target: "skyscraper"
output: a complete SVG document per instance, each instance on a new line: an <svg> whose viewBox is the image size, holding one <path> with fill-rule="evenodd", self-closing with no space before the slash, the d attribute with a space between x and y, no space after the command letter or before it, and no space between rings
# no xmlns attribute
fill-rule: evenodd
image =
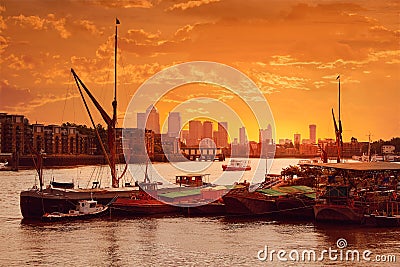
<svg viewBox="0 0 400 267"><path fill-rule="evenodd" d="M218 148L219 147L228 147L228 123L226 122L218 122L218 133L217 138L214 139L216 140L215 142Z"/></svg>
<svg viewBox="0 0 400 267"><path fill-rule="evenodd" d="M310 125L309 126L310 136L310 140L311 144L316 144L316 125L312 124Z"/></svg>
<svg viewBox="0 0 400 267"><path fill-rule="evenodd" d="M145 129L152 130L155 134L159 134L160 132L159 114L155 106L151 105L146 109L146 113L137 113L137 128L142 129L147 128ZM147 122L146 120L147 117Z"/></svg>
<svg viewBox="0 0 400 267"><path fill-rule="evenodd" d="M259 132L259 143L265 143L269 144L272 143L272 128L270 124L269 123L266 129L260 129Z"/></svg>
<svg viewBox="0 0 400 267"><path fill-rule="evenodd" d="M188 147L189 146L197 146L199 143L202 137L203 133L203 126L201 121L194 120L190 120L192 121L189 121L189 134L187 142Z"/></svg>
<svg viewBox="0 0 400 267"><path fill-rule="evenodd" d="M170 112L168 118L168 136L171 137L179 137L179 133L181 129L181 117L179 112Z"/></svg>
<svg viewBox="0 0 400 267"><path fill-rule="evenodd" d="M203 124L203 133L202 138L208 138L212 139L213 137L213 123L210 121L204 121Z"/></svg>
<svg viewBox="0 0 400 267"><path fill-rule="evenodd" d="M142 129L142 131L145 127L146 113L137 113L137 127L138 129Z"/></svg>
<svg viewBox="0 0 400 267"><path fill-rule="evenodd" d="M239 127L239 143L240 145L244 145L247 144L247 140L246 129L245 127L241 127L240 129Z"/></svg>
<svg viewBox="0 0 400 267"><path fill-rule="evenodd" d="M299 149L301 140L301 135L297 133L295 134L294 135L294 144L295 148Z"/></svg>

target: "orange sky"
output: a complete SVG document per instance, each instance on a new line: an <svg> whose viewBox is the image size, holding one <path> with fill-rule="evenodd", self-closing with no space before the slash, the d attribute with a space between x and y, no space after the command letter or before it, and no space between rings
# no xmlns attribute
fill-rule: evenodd
<svg viewBox="0 0 400 267"><path fill-rule="evenodd" d="M119 62L118 91L120 127L131 96L144 81L159 71L174 64L197 60L219 62L235 68L250 77L260 89L270 105L275 120L276 138L293 138L294 133L301 133L303 138L308 138L308 124L317 124L317 138L334 136L331 108L337 112L337 75L341 74L342 96L342 117L345 142L353 136L365 141L369 132L373 140L400 136L400 22L398 1L324 1L200 0L135 0L111 1L104 0L24 1L0 1L0 112L24 114L33 122L61 124L64 120L87 124L88 120L70 73L72 66L107 110L111 111L113 84L113 40L115 17L119 17ZM189 101L187 96L194 95L216 99L235 110L241 109L224 90L213 90L208 86L192 86L182 90L177 90L165 97L164 101ZM193 106L201 116L212 116L220 110L205 106ZM238 136L239 121L228 121L232 136ZM248 130L251 139L258 140L258 129L254 126ZM160 104L161 120L166 117L169 105ZM244 109L240 113L244 118L252 116ZM181 116L186 120L193 116L188 113Z"/></svg>

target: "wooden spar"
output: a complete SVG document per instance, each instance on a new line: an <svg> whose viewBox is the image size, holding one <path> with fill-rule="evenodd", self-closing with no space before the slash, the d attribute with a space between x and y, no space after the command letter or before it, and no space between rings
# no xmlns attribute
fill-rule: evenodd
<svg viewBox="0 0 400 267"><path fill-rule="evenodd" d="M81 89L78 80L80 81L79 77L76 75L73 69L71 69L72 74L73 72L74 78L76 83L82 99L84 103L85 107L87 111L93 127L94 127L95 132L103 153L105 155L107 162L111 169L112 166L107 152L102 141L90 111L88 106ZM84 84L81 85L84 86Z"/></svg>
<svg viewBox="0 0 400 267"><path fill-rule="evenodd" d="M337 147L337 163L340 163L341 155L340 144L339 129L337 125L333 109L332 107L332 115L334 124L335 132L336 141Z"/></svg>
<svg viewBox="0 0 400 267"><path fill-rule="evenodd" d="M35 168L38 174L39 184L40 192L41 190L42 192L44 183L43 182L43 157L41 153L34 149L33 148L31 144L29 144L29 148L31 152L32 160L35 166ZM33 156L34 153L36 156L36 162Z"/></svg>
<svg viewBox="0 0 400 267"><path fill-rule="evenodd" d="M342 134L342 130L341 113L341 95L340 78L340 74L337 79L338 79L338 107L339 111L338 115L339 131L339 139L340 143L339 144L340 152L340 156L344 155L343 154L343 143Z"/></svg>
<svg viewBox="0 0 400 267"><path fill-rule="evenodd" d="M337 148L338 152L337 159L337 163L340 163L342 154L343 141L342 136L342 125L340 115L340 91L340 75L338 75L336 79L337 79L339 83L338 86L339 86L338 91L338 124L337 126L336 122L333 109L332 110L332 114L334 123L336 140Z"/></svg>
<svg viewBox="0 0 400 267"><path fill-rule="evenodd" d="M39 179L40 187L40 191L44 190L43 189L43 158L40 152L37 152L37 162L38 160L37 165L38 165L37 170Z"/></svg>

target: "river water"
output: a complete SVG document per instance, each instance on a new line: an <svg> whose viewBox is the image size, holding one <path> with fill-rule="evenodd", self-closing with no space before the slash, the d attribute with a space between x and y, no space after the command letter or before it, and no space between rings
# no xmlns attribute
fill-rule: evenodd
<svg viewBox="0 0 400 267"><path fill-rule="evenodd" d="M397 266L400 261L400 229L376 228L342 225L318 224L308 221L277 221L265 218L213 217L186 217L182 216L164 217L130 218L121 219L107 218L65 223L26 223L21 221L22 217L19 208L19 192L31 187L35 181L35 170L22 170L18 172L1 172L0 217L0 266L183 266L325 266L329 265L350 266ZM87 167L45 170L46 184L53 176L58 181L73 181L83 187L90 183L89 178L93 179L97 177L105 185L109 183L106 168ZM156 180L159 175L172 181L175 174L181 173L185 169L177 170L167 164L155 164L149 173ZM296 164L299 160L287 159L276 159L272 165L270 173L279 173L284 166ZM213 163L202 171L210 173L210 180L217 181L221 176L221 163ZM251 163L254 171L239 179L251 180L251 176L261 175L266 166L254 159ZM132 168L132 175L138 179L143 176L144 165ZM359 252L360 260L354 260L349 256L347 262L345 254L351 250ZM338 246L337 239L345 239L348 247ZM282 250L280 259L273 252L271 257L271 250ZM307 256L310 251L316 252L316 260ZM379 262L377 260L393 261L395 256L397 263ZM331 254L321 252L331 249ZM253 168L260 163L260 169ZM264 259L266 250L268 257Z"/></svg>

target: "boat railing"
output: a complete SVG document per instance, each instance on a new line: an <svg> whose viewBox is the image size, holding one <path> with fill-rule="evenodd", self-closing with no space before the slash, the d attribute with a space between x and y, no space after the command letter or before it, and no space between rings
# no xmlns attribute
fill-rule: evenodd
<svg viewBox="0 0 400 267"><path fill-rule="evenodd" d="M400 216L400 202L396 200L389 200L382 202L383 201L370 202L368 203L367 210L366 214L371 214L383 216Z"/></svg>

